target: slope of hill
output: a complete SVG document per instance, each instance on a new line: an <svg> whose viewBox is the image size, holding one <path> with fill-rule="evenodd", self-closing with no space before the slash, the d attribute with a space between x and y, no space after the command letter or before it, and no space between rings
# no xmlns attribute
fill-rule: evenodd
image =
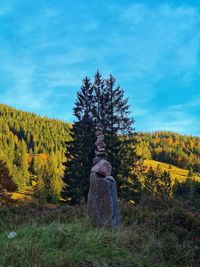
<svg viewBox="0 0 200 267"><path fill-rule="evenodd" d="M188 136L170 132L166 132L162 132L146 133L138 133L137 136L138 141L137 150L138 154L142 155L146 159L152 159L157 161L175 165L181 168L188 169L192 168L193 171L200 172L200 137Z"/></svg>
<svg viewBox="0 0 200 267"><path fill-rule="evenodd" d="M12 176L19 189L23 190L24 186L31 183L30 178L35 178L39 173L41 168L47 163L49 158L52 166L54 166L53 172L58 173L61 177L63 169L62 164L64 160L65 146L65 142L69 140L70 136L69 132L70 124L57 120L50 119L45 117L41 117L35 114L18 110L2 104L0 106L0 159L6 162Z"/></svg>
<svg viewBox="0 0 200 267"><path fill-rule="evenodd" d="M177 181L182 182L186 180L187 176L189 171L185 169L181 168L165 163L159 162L160 161L150 160L146 160L144 161L145 167L146 165L148 169L150 166L154 169L157 169L158 166L158 164L163 172L165 170L170 172L173 182L175 180L179 180ZM194 173L194 179L200 182L200 174L198 173Z"/></svg>
<svg viewBox="0 0 200 267"><path fill-rule="evenodd" d="M14 181L18 187L18 190L22 192L28 185L29 190L33 184L41 178L40 185L44 182L47 184L45 190L50 190L51 185L56 187L48 177L54 177L57 184L59 180L59 187L62 188L62 183L61 178L63 174L63 161L65 161L65 142L70 139L70 124L57 120L39 116L33 113L25 112L12 108L6 105L0 104L0 159L6 162ZM187 173L187 169L192 167L195 172L200 172L200 137L183 136L175 133L165 132L158 132L154 133L137 133L138 144L136 152L147 159L146 164L155 166L157 164L154 160L167 163L167 165L160 163L161 168L168 170L169 164L172 164L181 168L181 170L173 166L171 170L172 178L180 180L184 180ZM24 195L16 195L15 193L14 197L23 198ZM47 175L44 173L48 171ZM44 189L39 188L40 191Z"/></svg>

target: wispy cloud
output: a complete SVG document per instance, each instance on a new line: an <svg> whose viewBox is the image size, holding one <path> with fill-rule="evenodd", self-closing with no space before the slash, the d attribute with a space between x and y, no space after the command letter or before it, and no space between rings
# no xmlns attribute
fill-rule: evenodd
<svg viewBox="0 0 200 267"><path fill-rule="evenodd" d="M128 5L121 1L109 1L109 4L101 1L92 4L63 1L42 1L36 0L31 4L25 1L6 1L0 8L0 22L2 26L0 30L0 46L1 100L14 106L31 110L55 117L71 120L71 113L76 91L80 86L82 78L87 74L90 78L98 68L106 75L111 72L116 76L118 82L125 90L130 99L131 107L136 118L136 129L151 130L160 128L184 131L191 130L191 125L196 123L193 129L200 134L200 128L196 122L198 113L190 112L194 105L195 95L198 103L199 94L197 85L200 81L200 31L200 12L198 6L175 4L154 4L148 1L142 1ZM173 94L173 99L169 96Z"/></svg>
<svg viewBox="0 0 200 267"><path fill-rule="evenodd" d="M199 61L200 31L199 33L200 18L198 9L188 6L173 7L169 5L160 5L156 7L150 7L146 5L135 5L133 4L122 12L122 20L128 27L129 31L125 40L129 41L128 45L132 46L131 57L128 59L133 62L133 66L132 71L137 73L144 77L144 75L153 75L154 79L161 79L167 75L172 75L177 76L189 73L198 75ZM130 55L129 49L126 53Z"/></svg>
<svg viewBox="0 0 200 267"><path fill-rule="evenodd" d="M190 133L195 135L198 134L200 122L199 124L199 117L198 115L200 111L200 95L199 97L185 103L184 103L177 105L167 106L158 111L146 110L147 111L138 115L145 115L145 125L141 126L144 130L146 126L148 130L149 131L165 130L178 132L184 134ZM136 114L137 116L137 111Z"/></svg>
<svg viewBox="0 0 200 267"><path fill-rule="evenodd" d="M150 114L152 116L147 116L146 119L146 126L147 124L148 131L155 131L162 130L173 131L178 132L184 134L190 133L195 135L197 133L198 129L198 118L194 116L192 116L183 110L176 111L168 110L167 108L161 112Z"/></svg>

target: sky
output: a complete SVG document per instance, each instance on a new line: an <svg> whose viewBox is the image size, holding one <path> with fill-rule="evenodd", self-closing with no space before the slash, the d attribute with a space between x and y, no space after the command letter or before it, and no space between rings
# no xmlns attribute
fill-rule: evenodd
<svg viewBox="0 0 200 267"><path fill-rule="evenodd" d="M24 110L70 122L74 120L72 112L77 92L80 88L82 79L86 76L93 78L97 68L105 78L111 73L116 79L116 83L124 89L125 96L129 98L130 109L135 120L135 130L149 132L160 130L174 131L183 134L188 134L200 136L200 1L190 0L159 1L153 0L144 1L124 0L81 0L77 1L65 0L0 0L0 102Z"/></svg>

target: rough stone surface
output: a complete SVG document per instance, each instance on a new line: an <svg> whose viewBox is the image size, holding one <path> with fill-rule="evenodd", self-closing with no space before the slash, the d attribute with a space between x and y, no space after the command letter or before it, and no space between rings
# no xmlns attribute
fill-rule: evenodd
<svg viewBox="0 0 200 267"><path fill-rule="evenodd" d="M103 148L104 147L105 149L106 145L103 141L98 141L95 143L96 147L100 147Z"/></svg>
<svg viewBox="0 0 200 267"><path fill-rule="evenodd" d="M96 136L103 135L103 132L100 130L98 130L95 132Z"/></svg>
<svg viewBox="0 0 200 267"><path fill-rule="evenodd" d="M95 151L96 156L99 157L103 158L107 156L107 154L104 150L104 152L100 151Z"/></svg>
<svg viewBox="0 0 200 267"><path fill-rule="evenodd" d="M120 225L120 214L118 206L117 192L117 188L115 179L111 175L112 167L110 163L106 160L107 156L106 149L106 145L104 142L104 137L102 124L97 124L96 128L95 126L97 140L95 144L96 145L95 156L93 160L94 165L91 170L90 181L90 187L88 197L88 210L89 216L94 225L101 227L112 227L110 228L116 227Z"/></svg>
<svg viewBox="0 0 200 267"><path fill-rule="evenodd" d="M100 157L95 157L93 160L93 164L95 164L99 162L99 161L103 159Z"/></svg>
<svg viewBox="0 0 200 267"><path fill-rule="evenodd" d="M103 125L101 124L97 124L95 128L96 129L104 131L103 130Z"/></svg>
<svg viewBox="0 0 200 267"><path fill-rule="evenodd" d="M97 146L98 152L105 152L105 148L100 148L102 147Z"/></svg>
<svg viewBox="0 0 200 267"><path fill-rule="evenodd" d="M111 174L112 167L110 163L107 161L103 159L101 160L93 166L91 172L94 172L101 175L105 177L106 176L110 176Z"/></svg>
<svg viewBox="0 0 200 267"><path fill-rule="evenodd" d="M120 215L118 206L116 182L112 176L107 176L104 178L98 178L98 176L95 172L90 175L90 188L88 196L88 212L91 220L94 225L100 227L118 227L120 224Z"/></svg>
<svg viewBox="0 0 200 267"><path fill-rule="evenodd" d="M116 183L114 178L111 176L106 176L105 179L110 180L108 181Z"/></svg>
<svg viewBox="0 0 200 267"><path fill-rule="evenodd" d="M103 141L104 139L104 135L102 134L103 135L98 135L97 138L98 141Z"/></svg>

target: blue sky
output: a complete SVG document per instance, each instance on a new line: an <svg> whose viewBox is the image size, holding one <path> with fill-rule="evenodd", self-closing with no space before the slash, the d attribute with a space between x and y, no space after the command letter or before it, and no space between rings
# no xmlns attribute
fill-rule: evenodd
<svg viewBox="0 0 200 267"><path fill-rule="evenodd" d="M92 78L98 68L105 78L110 72L116 77L118 83L125 91L131 105L132 114L136 120L135 127L137 131L145 131L166 130L195 135L200 135L200 1L152 1L82 0L77 1L61 0L0 0L0 102L28 111L67 121L73 121L72 110L77 91L80 87L82 78L87 75Z"/></svg>

